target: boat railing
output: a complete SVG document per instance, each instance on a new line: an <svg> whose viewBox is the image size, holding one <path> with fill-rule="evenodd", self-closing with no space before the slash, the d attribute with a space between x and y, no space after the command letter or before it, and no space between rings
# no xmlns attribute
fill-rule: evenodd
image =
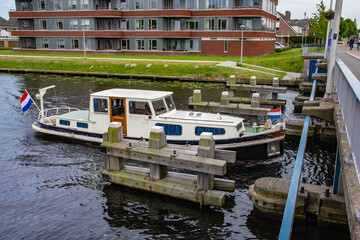
<svg viewBox="0 0 360 240"><path fill-rule="evenodd" d="M49 108L44 110L43 117L43 118L46 124L47 123L53 124L54 123L51 117L54 116L63 114L68 113L73 111L77 111L81 110L79 108L67 107L55 107L53 108ZM39 117L37 118L41 119L42 114L43 113L39 112Z"/></svg>

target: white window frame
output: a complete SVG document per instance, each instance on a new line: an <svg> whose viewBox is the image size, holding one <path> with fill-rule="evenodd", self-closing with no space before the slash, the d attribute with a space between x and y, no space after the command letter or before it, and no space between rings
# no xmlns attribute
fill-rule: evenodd
<svg viewBox="0 0 360 240"><path fill-rule="evenodd" d="M206 0L206 9L215 9L216 7L217 0Z"/></svg>
<svg viewBox="0 0 360 240"><path fill-rule="evenodd" d="M228 9L229 7L229 5L228 0L218 0L218 8L221 9ZM223 4L225 3L225 5L223 8Z"/></svg>
<svg viewBox="0 0 360 240"><path fill-rule="evenodd" d="M144 19L135 19L135 30L144 30Z"/></svg>
<svg viewBox="0 0 360 240"><path fill-rule="evenodd" d="M42 38L40 39L41 43L41 48L44 49L49 49L49 39L47 38ZM47 43L47 48L46 46Z"/></svg>
<svg viewBox="0 0 360 240"><path fill-rule="evenodd" d="M48 29L47 26L47 20L45 19L40 19L40 29L43 30L47 30ZM45 21L45 28L44 26L43 22L44 23Z"/></svg>
<svg viewBox="0 0 360 240"><path fill-rule="evenodd" d="M80 0L80 8L86 10L90 9L89 8L89 0Z"/></svg>
<svg viewBox="0 0 360 240"><path fill-rule="evenodd" d="M59 39L57 39L57 49L65 49L65 39L61 38ZM62 45L60 45L60 41L64 41L63 42L63 47L61 47Z"/></svg>
<svg viewBox="0 0 360 240"><path fill-rule="evenodd" d="M224 18L219 18L218 21L218 30L221 31L228 30L228 19ZM226 27L224 28L222 27L224 20L225 22Z"/></svg>
<svg viewBox="0 0 360 240"><path fill-rule="evenodd" d="M119 29L123 31L129 30L130 28L129 19L120 19L119 22ZM123 27L123 23L125 23L125 29Z"/></svg>
<svg viewBox="0 0 360 240"><path fill-rule="evenodd" d="M56 30L64 30L64 23L63 19L57 19L56 18L55 23ZM58 27L61 25L59 25L60 21L62 24L62 28Z"/></svg>
<svg viewBox="0 0 360 240"><path fill-rule="evenodd" d="M123 50L130 50L130 40L128 39L120 39L119 41L120 49ZM126 43L125 46L127 47L123 48L123 44L121 43L125 42Z"/></svg>
<svg viewBox="0 0 360 240"><path fill-rule="evenodd" d="M82 30L90 30L90 19L81 19L81 24Z"/></svg>
<svg viewBox="0 0 360 240"><path fill-rule="evenodd" d="M185 28L186 30L199 30L199 20L197 19L188 19L190 20L186 20L185 24ZM195 25L194 26L194 28L193 29L191 28L191 24Z"/></svg>
<svg viewBox="0 0 360 240"><path fill-rule="evenodd" d="M157 9L157 0L149 0L149 9ZM152 5L155 4L155 6Z"/></svg>
<svg viewBox="0 0 360 240"><path fill-rule="evenodd" d="M215 29L215 19L205 19L205 30L208 31L214 31ZM210 27L209 28L207 22L210 22L210 26L209 24Z"/></svg>
<svg viewBox="0 0 360 240"><path fill-rule="evenodd" d="M38 0L38 10L41 11L45 11L46 9L46 0ZM43 9L42 7L42 2L44 7Z"/></svg>
<svg viewBox="0 0 360 240"><path fill-rule="evenodd" d="M75 0L69 0L69 10L76 10L77 8L77 1Z"/></svg>
<svg viewBox="0 0 360 240"><path fill-rule="evenodd" d="M76 38L72 38L71 41L71 49L80 49L80 40ZM78 48L75 48L75 41L77 41Z"/></svg>
<svg viewBox="0 0 360 240"><path fill-rule="evenodd" d="M199 1L197 0L186 0L186 9L199 9ZM194 2L195 7L194 8L190 7L190 3L193 2Z"/></svg>
<svg viewBox="0 0 360 240"><path fill-rule="evenodd" d="M71 19L69 20L70 22L70 30L78 30L79 28L78 23L78 19ZM76 24L73 23L77 22L76 23Z"/></svg>
<svg viewBox="0 0 360 240"><path fill-rule="evenodd" d="M135 42L135 50L140 51L140 50L144 50L145 48L144 43L145 43L144 39L136 39ZM140 48L138 47L140 46ZM140 42L140 45L139 44Z"/></svg>
<svg viewBox="0 0 360 240"><path fill-rule="evenodd" d="M144 9L144 0L134 0L134 4L135 10L140 9ZM137 7L136 3L139 2L139 7Z"/></svg>
<svg viewBox="0 0 360 240"><path fill-rule="evenodd" d="M227 53L228 51L228 41L225 40L224 43L224 53Z"/></svg>
<svg viewBox="0 0 360 240"><path fill-rule="evenodd" d="M62 0L54 0L54 9L57 10L62 10Z"/></svg>

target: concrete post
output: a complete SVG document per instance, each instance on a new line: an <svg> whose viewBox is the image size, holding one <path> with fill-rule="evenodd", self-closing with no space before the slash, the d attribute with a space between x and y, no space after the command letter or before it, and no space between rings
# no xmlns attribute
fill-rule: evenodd
<svg viewBox="0 0 360 240"><path fill-rule="evenodd" d="M151 128L151 130L149 140L149 148L151 149L155 149L159 150L165 146L166 146L166 136L163 127L157 126ZM167 173L167 166L156 164L149 164L150 172L150 178L156 179L160 179L165 177Z"/></svg>
<svg viewBox="0 0 360 240"><path fill-rule="evenodd" d="M252 86L256 86L256 76L251 76L250 81L250 85Z"/></svg>
<svg viewBox="0 0 360 240"><path fill-rule="evenodd" d="M117 143L122 141L123 139L123 130L121 122L111 122L108 129L108 134L106 138L104 138L104 141L108 140L111 143ZM119 171L124 168L124 162L123 158L114 156L106 155L105 157L105 161L104 166L105 164L105 169L111 171Z"/></svg>
<svg viewBox="0 0 360 240"><path fill-rule="evenodd" d="M235 75L231 75L229 79L229 84L231 85L235 85L236 83L236 79Z"/></svg>
<svg viewBox="0 0 360 240"><path fill-rule="evenodd" d="M327 58L328 64L328 73L327 77L325 98L331 98L333 90L334 77L334 73L336 57L337 43L339 34L340 24L340 20L342 8L343 0L336 0L335 11L335 15L334 20L332 24L332 28L331 32L332 34L331 38L330 55L328 60Z"/></svg>
<svg viewBox="0 0 360 240"><path fill-rule="evenodd" d="M199 157L214 158L215 156L215 142L213 138L213 134L208 132L203 132L200 136L199 144L197 154ZM210 174L202 173L198 172L197 177L197 187L198 189L209 190L213 190L214 188L214 175Z"/></svg>
<svg viewBox="0 0 360 240"><path fill-rule="evenodd" d="M222 91L221 100L221 105L228 105L230 101L230 99L229 92L225 91L223 93Z"/></svg>
<svg viewBox="0 0 360 240"><path fill-rule="evenodd" d="M193 103L200 103L201 101L201 90L197 89L193 91Z"/></svg>
<svg viewBox="0 0 360 240"><path fill-rule="evenodd" d="M252 94L251 103L251 107L258 108L260 107L260 94L258 93L254 93Z"/></svg>
<svg viewBox="0 0 360 240"><path fill-rule="evenodd" d="M278 77L274 77L273 79L272 86L275 87L279 87L279 81ZM272 92L272 100L277 100L278 98L278 93L274 92Z"/></svg>

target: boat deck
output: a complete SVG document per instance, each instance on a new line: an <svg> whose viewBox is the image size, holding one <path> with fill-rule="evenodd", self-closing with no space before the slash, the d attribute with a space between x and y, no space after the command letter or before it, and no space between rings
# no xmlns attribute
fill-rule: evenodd
<svg viewBox="0 0 360 240"><path fill-rule="evenodd" d="M73 121L78 121L90 123L94 123L94 121L90 121L89 118L89 110L80 110L78 111L74 111L59 115L55 116L54 117L54 118L66 120Z"/></svg>

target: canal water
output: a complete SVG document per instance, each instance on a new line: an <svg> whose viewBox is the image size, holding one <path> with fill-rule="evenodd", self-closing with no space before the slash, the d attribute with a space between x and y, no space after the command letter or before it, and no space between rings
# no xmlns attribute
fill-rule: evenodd
<svg viewBox="0 0 360 240"><path fill-rule="evenodd" d="M101 180L101 171L103 167L103 156L97 148L44 136L33 131L30 126L39 114L34 104L25 114L20 111L20 98L26 88L34 99L40 88L56 84L56 91L49 90L45 98L45 107L70 106L88 109L89 93L114 87L173 91L175 103L179 109L187 109L187 100L195 88L202 90L204 101L219 101L221 93L225 88L224 84L202 83L158 82L131 80L107 79L45 75L13 75L1 74L0 79L0 129L1 133L0 146L0 239L176 239L277 239L281 222L256 215L248 198L248 188L257 178L267 176L283 178L291 178L298 142L287 140L285 144L285 154L279 157L255 162L242 162L228 166L226 178L236 180L236 191L227 194L224 208L202 207L196 204L113 185L108 185ZM327 143L323 144L309 141L304 161L303 174L309 183L318 184L332 183L336 145ZM348 230L331 227L316 227L295 222L292 239L350 239ZM289 100L284 115L284 120L303 118L292 112L291 101L298 93L293 90L285 94L280 94L280 98Z"/></svg>

